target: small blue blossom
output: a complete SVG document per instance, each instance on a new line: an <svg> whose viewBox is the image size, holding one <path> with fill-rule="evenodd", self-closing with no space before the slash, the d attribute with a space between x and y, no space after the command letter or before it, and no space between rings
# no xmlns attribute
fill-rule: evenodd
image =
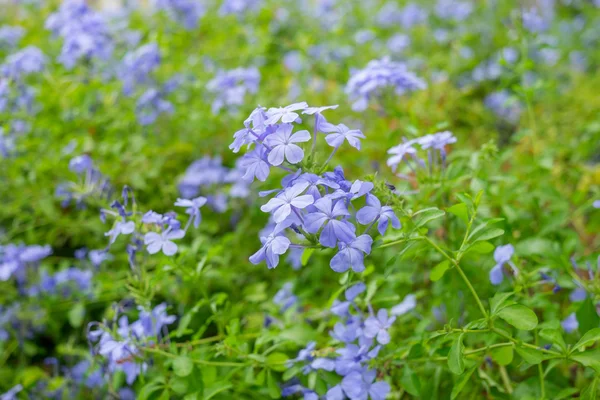
<svg viewBox="0 0 600 400"><path fill-rule="evenodd" d="M180 229L171 230L171 228L167 228L163 233L149 232L144 236L144 243L147 247L148 253L155 254L162 250L163 254L170 256L174 255L177 251L178 247L172 240L184 238L186 232Z"/></svg>
<svg viewBox="0 0 600 400"><path fill-rule="evenodd" d="M498 285L502 282L504 277L503 268L504 264L509 263L514 253L514 247L509 244L507 245L497 247L494 252L494 257L496 264L490 272L489 276L490 280L493 285Z"/></svg>
<svg viewBox="0 0 600 400"><path fill-rule="evenodd" d="M206 88L210 92L215 96L212 106L212 110L213 114L217 114L222 108L227 107L230 112L234 112L245 103L246 94L255 94L258 90L260 79L260 71L256 68L236 68L236 69L225 71L219 71L213 79L208 82Z"/></svg>
<svg viewBox="0 0 600 400"><path fill-rule="evenodd" d="M285 123L280 125L275 132L267 137L265 141L265 144L270 147L268 158L269 164L276 166L281 165L285 159L287 161L291 164L298 164L304 157L304 150L295 144L309 141L311 137L308 131L304 130L296 132L292 135L293 125Z"/></svg>
<svg viewBox="0 0 600 400"><path fill-rule="evenodd" d="M21 38L25 35L25 31L22 27L18 26L13 26L5 25L0 28L0 49L12 48L16 47Z"/></svg>
<svg viewBox="0 0 600 400"><path fill-rule="evenodd" d="M185 29L190 30L197 28L200 20L205 13L205 7L203 3L197 0L153 0L156 9L161 10L165 10L170 17L183 25Z"/></svg>
<svg viewBox="0 0 600 400"><path fill-rule="evenodd" d="M191 200L185 199L177 199L174 205L178 207L186 207L186 213L190 215L191 218L193 218L194 227L198 227L201 221L201 215L200 208L207 203L207 199L201 196Z"/></svg>
<svg viewBox="0 0 600 400"><path fill-rule="evenodd" d="M286 189L266 204L261 207L261 211L266 212L273 213L274 222L278 223L283 222L293 211L296 212L314 203L314 198L310 195L301 195L308 188L309 184L305 182L296 184Z"/></svg>
<svg viewBox="0 0 600 400"><path fill-rule="evenodd" d="M565 331L565 332L570 333L578 329L579 327L579 323L575 314L576 313L571 313L570 315L561 322L561 325Z"/></svg>
<svg viewBox="0 0 600 400"><path fill-rule="evenodd" d="M390 206L381 206L381 203L377 197L371 194L366 194L366 206L359 210L356 215L357 221L363 225L367 225L378 221L378 231L382 236L386 233L389 223L391 222L392 227L396 229L400 229L401 225L399 220Z"/></svg>
<svg viewBox="0 0 600 400"><path fill-rule="evenodd" d="M365 270L364 261L364 254L370 254L373 239L367 235L361 235L347 243L341 242L338 244L339 248L339 252L331 259L330 266L334 271L341 273L346 271L350 268L355 272L361 272Z"/></svg>

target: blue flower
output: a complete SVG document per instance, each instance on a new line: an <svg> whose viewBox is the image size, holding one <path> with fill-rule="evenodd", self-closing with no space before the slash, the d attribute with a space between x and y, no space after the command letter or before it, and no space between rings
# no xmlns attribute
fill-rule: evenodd
<svg viewBox="0 0 600 400"><path fill-rule="evenodd" d="M228 107L230 112L235 112L238 108L244 104L246 93L257 93L260 80L260 73L257 68L237 68L229 71L219 71L214 78L207 83L207 90L216 95L212 105L212 110L213 114L217 114L223 107Z"/></svg>
<svg viewBox="0 0 600 400"><path fill-rule="evenodd" d="M223 0L223 1L219 10L219 14L223 16L231 14L242 15L249 12L254 12L260 10L263 4L263 0Z"/></svg>
<svg viewBox="0 0 600 400"><path fill-rule="evenodd" d="M356 215L356 219L360 224L365 225L378 221L378 231L383 236L386 232L390 221L393 228L400 229L401 225L391 206L381 206L381 203L377 197L369 193L366 196L366 206L359 210Z"/></svg>
<svg viewBox="0 0 600 400"><path fill-rule="evenodd" d="M376 371L366 369L363 371L354 371L345 376L341 383L341 387L346 395L351 400L363 400L370 396L371 400L385 400L390 391L390 385L383 381L374 382L376 375Z"/></svg>
<svg viewBox="0 0 600 400"><path fill-rule="evenodd" d="M329 134L325 138L326 142L332 147L336 148L342 145L346 141L353 147L360 150L361 146L360 140L367 137L359 130L355 129L351 130L344 124L333 125L325 121L319 124L319 131Z"/></svg>
<svg viewBox="0 0 600 400"><path fill-rule="evenodd" d="M117 221L115 225L112 229L105 233L105 236L110 236L110 244L113 244L117 238L121 234L129 234L133 233L135 229L135 225L133 221Z"/></svg>
<svg viewBox="0 0 600 400"><path fill-rule="evenodd" d="M277 229L267 237L261 237L261 241L263 245L257 252L252 255L249 259L254 265L258 264L262 261L265 260L269 269L275 268L279 262L279 256L286 253L291 243L289 239L281 235Z"/></svg>
<svg viewBox="0 0 600 400"><path fill-rule="evenodd" d="M274 303L280 306L280 312L283 313L288 309L297 304L298 300L297 296L294 295L292 291L292 284L288 282L276 293L273 299Z"/></svg>
<svg viewBox="0 0 600 400"><path fill-rule="evenodd" d="M2 65L0 65L0 75L9 78L17 80L30 74L42 72L45 68L46 62L46 58L42 51L38 48L33 46L29 46L7 57Z"/></svg>
<svg viewBox="0 0 600 400"><path fill-rule="evenodd" d="M172 230L168 228L160 234L155 232L148 232L144 237L144 243L147 247L148 253L155 254L162 250L165 255L170 256L174 255L177 251L178 247L172 240L177 239L182 239L185 235L185 231L180 229Z"/></svg>
<svg viewBox="0 0 600 400"><path fill-rule="evenodd" d="M577 318L575 314L576 313L571 313L568 317L561 322L561 325L565 331L565 332L570 333L578 329L579 325Z"/></svg>
<svg viewBox="0 0 600 400"><path fill-rule="evenodd" d="M123 83L123 91L125 95L131 95L136 86L144 83L148 83L150 73L157 68L161 61L161 57L159 49L156 43L150 43L140 47L137 49L126 54L121 64L118 69L118 74L119 78Z"/></svg>
<svg viewBox="0 0 600 400"><path fill-rule="evenodd" d="M416 297L414 294L410 294L404 297L402 302L395 306L391 309L390 314L396 316L400 316L405 314L416 307Z"/></svg>
<svg viewBox="0 0 600 400"><path fill-rule="evenodd" d="M315 211L305 216L305 229L310 233L317 233L321 228L325 224L318 241L324 246L334 248L338 241L347 242L351 242L355 237L355 227L346 220L339 220L335 218L351 215L342 201L333 202L330 196L326 196L314 202Z"/></svg>
<svg viewBox="0 0 600 400"><path fill-rule="evenodd" d="M497 247L494 252L494 257L496 264L492 269L489 274L490 282L494 285L499 285L503 280L504 276L503 272L503 268L504 264L509 263L514 253L514 247L510 244L506 245Z"/></svg>
<svg viewBox="0 0 600 400"><path fill-rule="evenodd" d="M285 107L274 108L270 108L266 113L267 119L264 123L267 125L272 125L277 123L281 118L281 122L288 124L298 121L299 115L294 111L303 110L309 107L306 102L302 102L289 105Z"/></svg>
<svg viewBox="0 0 600 400"><path fill-rule="evenodd" d="M298 213L298 210L305 208L315 202L311 195L300 195L309 187L308 183L305 182L296 184L286 189L266 204L260 207L262 211L273 213L273 218L276 224L282 222L293 212Z"/></svg>
<svg viewBox="0 0 600 400"><path fill-rule="evenodd" d="M304 130L296 132L292 135L293 125L285 123L279 126L276 132L268 136L265 141L265 144L271 148L268 157L269 163L275 166L281 165L285 159L291 164L298 164L304 157L304 150L294 143L300 143L309 141L311 137L308 131Z"/></svg>
<svg viewBox="0 0 600 400"><path fill-rule="evenodd" d="M10 26L6 25L1 27L0 28L0 48L12 48L16 46L19 41L24 35L26 31L22 27L18 26Z"/></svg>
<svg viewBox="0 0 600 400"><path fill-rule="evenodd" d="M168 101L164 99L164 94L154 88L150 88L141 95L137 101L136 106L136 114L138 121L142 125L149 125L155 122L159 115L163 113L170 114L174 111L173 105Z"/></svg>
<svg viewBox="0 0 600 400"><path fill-rule="evenodd" d="M368 63L366 68L353 72L346 86L346 92L350 97L353 102L352 109L355 111L362 111L366 109L371 98L379 97L386 88L392 88L398 96L405 93L423 89L426 87L426 83L414 74L408 71L405 64L394 62L387 58L380 60L374 60Z"/></svg>
<svg viewBox="0 0 600 400"><path fill-rule="evenodd" d="M241 160L240 165L246 171L242 178L251 183L255 178L264 182L270 174L270 165L267 161L267 151L265 147L260 145L253 150L245 155Z"/></svg>
<svg viewBox="0 0 600 400"><path fill-rule="evenodd" d="M190 30L195 28L198 26L200 18L205 14L205 6L199 0L154 0L155 7L159 10L164 10L176 21L182 24L186 29Z"/></svg>
<svg viewBox="0 0 600 400"><path fill-rule="evenodd" d="M174 205L180 207L186 207L186 213L190 215L190 216L194 221L194 225L197 229L201 221L201 215L200 208L207 203L207 199L201 196L191 200L185 199L177 199Z"/></svg>
<svg viewBox="0 0 600 400"><path fill-rule="evenodd" d="M388 318L388 313L386 309L380 309L377 314L377 317L371 316L365 320L364 335L367 338L371 339L376 338L378 343L384 345L390 343L390 336L387 330L397 318L394 316Z"/></svg>
<svg viewBox="0 0 600 400"><path fill-rule="evenodd" d="M350 268L355 272L361 272L365 270L364 261L364 254L370 254L373 239L367 235L361 235L347 243L340 242L338 245L339 247L339 252L331 259L330 266L335 272L345 272Z"/></svg>

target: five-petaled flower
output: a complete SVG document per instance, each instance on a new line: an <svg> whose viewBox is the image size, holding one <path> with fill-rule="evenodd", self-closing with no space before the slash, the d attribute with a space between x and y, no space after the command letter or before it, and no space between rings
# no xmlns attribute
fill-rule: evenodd
<svg viewBox="0 0 600 400"><path fill-rule="evenodd" d="M172 230L169 228L160 234L155 232L148 232L144 237L144 244L147 245L147 251L151 254L155 254L162 250L165 255L170 256L174 255L177 251L178 247L172 240L177 239L182 239L185 235L185 231L180 229L176 230Z"/></svg>

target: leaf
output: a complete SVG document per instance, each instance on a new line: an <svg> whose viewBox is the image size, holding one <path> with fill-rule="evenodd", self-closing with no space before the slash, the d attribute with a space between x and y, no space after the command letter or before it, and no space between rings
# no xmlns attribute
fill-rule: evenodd
<svg viewBox="0 0 600 400"><path fill-rule="evenodd" d="M490 301L491 309L491 315L494 316L502 309L516 303L512 302L512 304L506 301L510 298L514 294L515 293L511 292L497 292L494 296Z"/></svg>
<svg viewBox="0 0 600 400"><path fill-rule="evenodd" d="M446 209L446 211L451 213L460 218L463 222L468 223L469 219L468 214L468 209L465 203L458 203Z"/></svg>
<svg viewBox="0 0 600 400"><path fill-rule="evenodd" d="M81 326L83 322L85 315L85 307L83 303L78 303L69 311L68 316L69 323L70 323L72 327L77 328Z"/></svg>
<svg viewBox="0 0 600 400"><path fill-rule="evenodd" d="M279 385L270 370L267 373L267 386L270 397L274 399L277 399L281 397L281 390Z"/></svg>
<svg viewBox="0 0 600 400"><path fill-rule="evenodd" d="M538 324L538 320L536 314L532 310L525 306L516 304L502 309L496 314L501 318L511 325L518 329L523 330L531 330L535 328Z"/></svg>
<svg viewBox="0 0 600 400"><path fill-rule="evenodd" d="M505 346L493 349L490 352L493 360L497 362L499 365L504 366L509 365L513 361L514 355L513 346Z"/></svg>
<svg viewBox="0 0 600 400"><path fill-rule="evenodd" d="M593 368L596 372L600 372L600 349L594 349L596 350L588 351L576 354L573 354L569 357L572 359L587 367Z"/></svg>
<svg viewBox="0 0 600 400"><path fill-rule="evenodd" d="M233 386L231 383L227 382L218 382L205 389L205 394L203 400L208 400L210 399L221 392L231 389Z"/></svg>
<svg viewBox="0 0 600 400"><path fill-rule="evenodd" d="M442 278L445 273L450 267L450 261L446 260L440 263L434 267L431 271L430 276L430 280L435 282Z"/></svg>
<svg viewBox="0 0 600 400"><path fill-rule="evenodd" d="M477 368L477 366L475 366L468 371L464 373L459 377L455 383L451 393L451 400L453 400L457 398L457 397L464 388L465 386L468 382L473 373Z"/></svg>
<svg viewBox="0 0 600 400"><path fill-rule="evenodd" d="M137 397L138 400L146 400L150 398L151 394L165 387L164 383L164 377L160 377L163 378L162 380L153 380L149 382L138 392Z"/></svg>
<svg viewBox="0 0 600 400"><path fill-rule="evenodd" d="M598 386L599 377L595 377L592 382L582 391L579 399L582 400L596 400L597 398Z"/></svg>
<svg viewBox="0 0 600 400"><path fill-rule="evenodd" d="M313 248L305 248L301 256L301 264L302 266L306 266L309 260L315 249Z"/></svg>
<svg viewBox="0 0 600 400"><path fill-rule="evenodd" d="M487 239L472 240L478 238L480 238L482 234L490 230L496 228L489 227L487 226L494 224L503 220L502 218L494 218L496 219L491 219L484 222L480 224L472 230L468 237L467 236L468 242L474 242L476 241L487 240ZM486 231L486 227L488 227L488 228Z"/></svg>
<svg viewBox="0 0 600 400"><path fill-rule="evenodd" d="M573 349L576 350L587 346L599 340L600 340L600 328L595 328L586 332L580 340L574 345Z"/></svg>
<svg viewBox="0 0 600 400"><path fill-rule="evenodd" d="M451 372L457 375L463 374L465 368L464 363L463 354L464 346L462 341L464 333L459 335L452 345L449 352L448 357L448 365Z"/></svg>
<svg viewBox="0 0 600 400"><path fill-rule="evenodd" d="M567 346L562 335L560 331L556 329L552 329L546 328L548 329L543 329L539 332L539 336L549 341L554 345L564 352L567 348Z"/></svg>
<svg viewBox="0 0 600 400"><path fill-rule="evenodd" d="M481 254L487 254L492 252L495 248L492 244L486 241L482 241L466 246L464 253L466 254L472 252L472 253Z"/></svg>
<svg viewBox="0 0 600 400"><path fill-rule="evenodd" d="M590 330L598 327L600 323L600 318L597 313L595 305L591 298L588 296L580 307L576 312L577 321L579 322L579 330L582 334L586 333Z"/></svg>
<svg viewBox="0 0 600 400"><path fill-rule="evenodd" d="M484 231L481 234L475 238L470 240L470 243L475 243L481 241L486 241L503 235L504 234L504 230L497 228L491 228Z"/></svg>
<svg viewBox="0 0 600 400"><path fill-rule="evenodd" d="M282 353L278 353L276 352L268 355L266 359L266 364L272 369L276 371L284 371L287 369L285 364L286 362L289 358L286 354Z"/></svg>
<svg viewBox="0 0 600 400"><path fill-rule="evenodd" d="M446 214L445 212L437 208L433 207L417 211L413 216L415 219L414 223L415 223L416 228L419 228L431 221L439 218Z"/></svg>
<svg viewBox="0 0 600 400"><path fill-rule="evenodd" d="M521 256L541 255L545 255L553 253L553 242L547 239L539 238L534 237L521 241L515 245L515 251Z"/></svg>
<svg viewBox="0 0 600 400"><path fill-rule="evenodd" d="M421 388L420 382L418 376L407 366L405 366L400 382L402 386L407 392L413 396L418 397L420 396Z"/></svg>
<svg viewBox="0 0 600 400"><path fill-rule="evenodd" d="M523 348L516 345L515 350L523 359L523 360L529 364L536 365L540 363L548 358L545 354L540 351L528 348Z"/></svg>
<svg viewBox="0 0 600 400"><path fill-rule="evenodd" d="M194 365L192 359L186 356L180 356L175 358L173 362L173 370L176 375L182 377L188 376L192 372Z"/></svg>

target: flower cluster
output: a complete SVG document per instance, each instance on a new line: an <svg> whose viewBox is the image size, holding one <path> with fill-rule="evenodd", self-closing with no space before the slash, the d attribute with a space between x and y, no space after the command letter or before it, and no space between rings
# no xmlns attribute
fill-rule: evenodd
<svg viewBox="0 0 600 400"><path fill-rule="evenodd" d="M34 266L42 260L52 254L52 248L48 246L33 245L29 246L21 245L10 244L6 245L0 245L0 281L6 281L14 276L20 285L25 283L28 266Z"/></svg>
<svg viewBox="0 0 600 400"><path fill-rule="evenodd" d="M0 49L12 48L16 47L18 43L25 33L25 31L22 27L5 25L5 26L0 27Z"/></svg>
<svg viewBox="0 0 600 400"><path fill-rule="evenodd" d="M438 165L445 169L447 156L446 146L456 142L456 138L450 131L444 131L433 134L426 135L412 140L406 140L402 143L389 149L387 153L391 155L386 162L395 172L398 167L403 161L409 167L412 172L416 173L417 168L427 169L431 173L434 167ZM416 145L420 146L422 150L426 150L429 168L424 160L418 157L417 152Z"/></svg>
<svg viewBox="0 0 600 400"><path fill-rule="evenodd" d="M118 324L111 331L104 323L92 322L88 328L88 339L92 345L92 354L101 356L107 364L106 370L111 374L121 370L125 373L127 385L131 385L140 373L146 370L148 366L145 362L139 362L138 358L142 358L142 347L156 345L161 338L169 336L166 327L174 322L177 317L166 314L166 307L164 303L157 306L151 311L140 310L139 319L130 324L127 315L122 315L118 320Z"/></svg>
<svg viewBox="0 0 600 400"><path fill-rule="evenodd" d="M150 43L141 46L134 50L127 53L123 59L118 69L117 75L123 84L123 91L125 95L131 95L136 86L150 82L150 74L160 65L161 59L161 55L158 46L154 43Z"/></svg>
<svg viewBox="0 0 600 400"><path fill-rule="evenodd" d="M241 167L239 159L234 168L229 168L223 165L220 157L216 156L214 157L207 156L195 161L188 167L178 185L180 194L185 198L191 198L201 195L207 199L207 205L216 212L225 212L229 207L230 202L234 199L242 199L248 197L250 193L250 183L243 179L241 179L245 172Z"/></svg>
<svg viewBox="0 0 600 400"><path fill-rule="evenodd" d="M367 108L371 99L381 97L386 89L392 89L396 95L402 95L406 93L426 88L426 82L408 70L406 64L392 61L388 57L383 59L370 61L365 68L361 70L353 71L345 89L350 98L353 103L352 109L355 111L362 111Z"/></svg>
<svg viewBox="0 0 600 400"><path fill-rule="evenodd" d="M498 118L511 124L515 124L519 121L522 111L522 106L520 102L506 90L500 90L502 91L497 91L490 94L484 99L485 106L493 112Z"/></svg>
<svg viewBox="0 0 600 400"><path fill-rule="evenodd" d="M219 9L219 15L225 16L224 15L234 14L240 16L250 12L255 12L261 9L263 5L263 0L223 0L223 1Z"/></svg>
<svg viewBox="0 0 600 400"><path fill-rule="evenodd" d="M435 7L435 12L438 17L445 20L449 20L459 22L464 20L469 17L473 10L473 6L470 2L454 0L438 0Z"/></svg>
<svg viewBox="0 0 600 400"><path fill-rule="evenodd" d="M70 297L74 290L77 292L89 292L92 286L91 281L93 275L92 271L79 269L80 268L71 267L51 275L44 271L42 273L40 283L28 289L28 294L31 296L46 295L51 294L55 295L58 294L64 297Z"/></svg>
<svg viewBox="0 0 600 400"><path fill-rule="evenodd" d="M62 37L63 43L61 54L58 59L66 68L71 69L81 60L88 61L95 59L106 61L111 57L114 47L109 27L102 15L89 7L85 0L65 0L56 13L51 14L46 21L46 28L52 31L54 35Z"/></svg>
<svg viewBox="0 0 600 400"><path fill-rule="evenodd" d="M336 167L334 171L314 173L302 171L301 166L306 151L299 144L311 141L311 134L306 130L294 131L294 125L301 122L300 113L315 116L312 151L315 151L317 132L326 133L325 142L334 149L320 170L324 169L342 144L346 143L359 150L361 146L360 139L366 138L361 131L351 129L343 124L334 125L328 122L321 112L338 106L310 107L305 103L296 103L285 107L265 109L260 107L254 110L245 123L245 128L235 133L231 147L235 153L245 145L255 148L244 155L239 163L246 169L245 179L252 182L255 178L263 182L269 176L271 167L278 167L291 173L282 180L282 188L263 192L263 196L276 195L260 208L271 215L272 223L262 232L261 241L263 245L249 260L255 264L266 261L268 268L275 268L279 262L279 256L291 249L302 249L307 247L333 248L338 250L329 263L334 271L343 272L349 269L359 272L364 270L364 256L370 253L373 240L368 233L376 222L382 236L390 224L398 230L400 223L390 206L382 205L379 199L372 193L374 183L357 180L353 182L346 179L342 167ZM356 208L352 203L366 197L366 207L351 213ZM292 243L286 234L292 231L301 243ZM358 224L367 226L360 233L357 228Z"/></svg>
<svg viewBox="0 0 600 400"><path fill-rule="evenodd" d="M345 301L336 300L331 308L331 312L343 320L336 323L329 335L334 339L336 346L333 350L329 348L322 350L316 350L316 342L311 342L299 352L297 357L289 362L289 366L300 364L305 375L317 370L333 371L341 377L341 382L329 388L324 398L328 400L365 400L369 398L373 400L384 400L390 391L390 385L384 381L376 381L376 371L370 368L371 361L377 358L382 348L391 341L389 330L397 317L405 314L416 307L416 299L414 295L409 295L389 312L385 309L380 309L376 314L369 304L366 315L358 306L355 299L366 290L366 285L361 282L352 286L345 291ZM282 396L288 396L298 393L302 393L305 399L319 399L317 393L305 387L296 379L286 385L282 391Z"/></svg>
<svg viewBox="0 0 600 400"><path fill-rule="evenodd" d="M84 154L73 158L69 161L69 170L77 175L78 179L76 182L67 182L59 184L55 191L55 196L61 199L61 203L63 207L67 207L73 201L78 208L84 208L87 200L109 198L112 193L112 188L108 179L97 169L89 155Z"/></svg>
<svg viewBox="0 0 600 400"><path fill-rule="evenodd" d="M225 71L219 71L214 78L207 83L206 89L213 94L215 98L212 104L212 110L213 114L217 114L222 108L226 107L230 112L234 112L239 107L245 103L245 98L247 93L253 94L257 93L260 80L260 73L257 68L236 68L236 69Z"/></svg>
<svg viewBox="0 0 600 400"><path fill-rule="evenodd" d="M590 262L587 263L587 270L580 268L574 258L571 258L571 263L574 271L573 280L575 287L571 292L568 299L572 302L580 302L585 300L589 297L597 308L600 303L596 300L600 289L599 283L600 281L600 256L598 256L596 271L595 273ZM566 319L562 321L562 325L566 332L571 332L579 328L579 322L575 313L570 313Z"/></svg>
<svg viewBox="0 0 600 400"><path fill-rule="evenodd" d="M156 9L163 10L174 20L183 25L185 29L191 30L197 27L200 19L205 13L205 7L202 1L194 0L154 0L154 5Z"/></svg>
<svg viewBox="0 0 600 400"><path fill-rule="evenodd" d="M416 3L407 3L401 10L396 2L386 2L376 16L376 20L379 25L383 27L388 27L396 25L400 25L405 29L410 29L414 26L421 24L427 21L428 14L427 11Z"/></svg>

